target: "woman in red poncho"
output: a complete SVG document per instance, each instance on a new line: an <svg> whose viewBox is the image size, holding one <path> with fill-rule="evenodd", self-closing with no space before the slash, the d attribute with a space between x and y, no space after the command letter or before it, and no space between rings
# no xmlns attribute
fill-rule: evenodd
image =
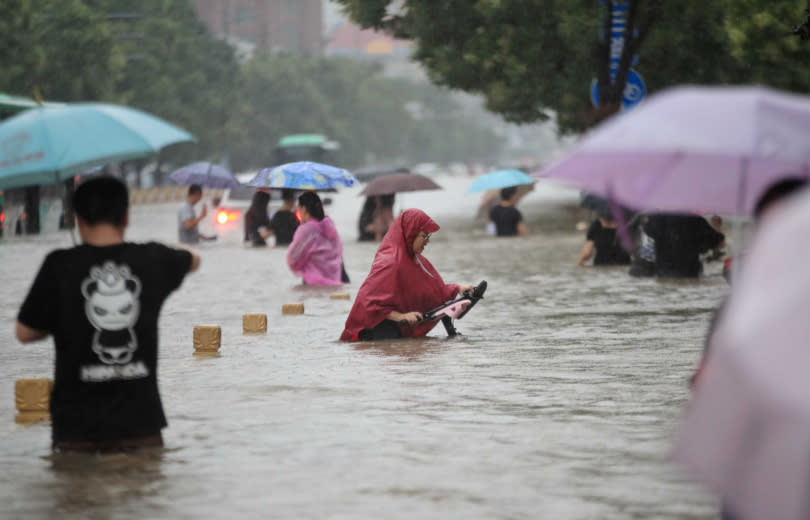
<svg viewBox="0 0 810 520"><path fill-rule="evenodd" d="M472 285L445 284L438 272L421 253L433 233L439 229L438 225L420 209L410 209L403 212L391 225L376 254L369 274L359 291L340 339L346 341L392 339L402 337L415 337L425 335L436 325L436 321L419 323L421 312L435 307L457 296L459 292L472 289ZM407 321L407 325L400 325L401 320Z"/></svg>

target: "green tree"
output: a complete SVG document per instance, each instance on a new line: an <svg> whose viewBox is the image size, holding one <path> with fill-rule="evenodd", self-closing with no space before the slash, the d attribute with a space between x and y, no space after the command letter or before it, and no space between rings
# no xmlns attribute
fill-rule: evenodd
<svg viewBox="0 0 810 520"><path fill-rule="evenodd" d="M47 100L84 100L109 101L129 105L150 112L192 132L198 139L196 145L173 147L161 153L163 161L216 160L228 156L234 169L272 165L272 150L281 135L305 132L323 133L342 142L339 160L344 166L358 166L371 156L381 160L448 160L497 152L501 142L458 108L448 93L435 87L382 77L377 66L343 59L316 59L280 54L261 54L245 64L238 63L230 46L212 37L198 19L191 0L144 0L135 6L126 0L7 0L6 16L0 17L0 57L5 64L0 74L0 90L29 96L37 86ZM418 102L430 112L431 119L415 120L405 107L411 102Z"/></svg>
<svg viewBox="0 0 810 520"><path fill-rule="evenodd" d="M424 65L431 79L438 84L484 95L488 108L510 121L522 123L547 119L549 109L556 112L562 130L580 130L595 121L588 105L591 79L598 78L602 100L611 113L623 88L627 72L635 56L639 56L638 67L652 89L683 81L724 82L733 76L734 64L728 53L727 36L722 25L715 22L722 13L722 4L700 0L666 2L659 0L634 0L630 7L621 63L614 86L609 81L608 60L610 43L606 24L613 1L605 0L603 7L597 0L445 0L404 0L396 13L391 0L338 0L352 19L363 27L380 29L415 42L414 59ZM711 67L696 62L711 63Z"/></svg>
<svg viewBox="0 0 810 520"><path fill-rule="evenodd" d="M230 148L233 164L238 168L272 166L274 145L282 135L297 133L322 133L342 143L337 160L341 166L354 167L363 164L369 159L386 162L405 161L445 161L477 156L491 157L498 154L501 143L489 129L481 128L474 118L463 113L448 93L428 84L419 84L409 81L382 77L376 66L340 58L305 58L288 55L262 54L244 65L237 103L229 123L234 139ZM429 115L421 120L414 119L405 107L414 101L425 107Z"/></svg>
<svg viewBox="0 0 810 520"><path fill-rule="evenodd" d="M196 146L183 146L170 150L162 156L184 161L194 158L203 158L217 161L222 157L229 142L227 131L232 108L237 98L237 89L240 79L240 70L232 49L224 42L214 39L197 17L194 7L189 0L141 0L134 9L132 2L125 0L84 0L99 12L110 14L134 11L140 18L109 21L120 46L128 61L116 84L116 94L123 103L152 113L184 128L194 134L198 140ZM124 39L128 35L136 35L134 39Z"/></svg>
<svg viewBox="0 0 810 520"><path fill-rule="evenodd" d="M36 2L28 0L8 0L0 20L0 60L4 65L0 77L0 91L29 96L36 95L37 90L45 99L67 101L107 100L115 98L115 85L124 67L124 60L104 16L79 0L44 0Z"/></svg>
<svg viewBox="0 0 810 520"><path fill-rule="evenodd" d="M792 33L793 26L803 18L804 10L808 5L807 0L770 0L766 2L751 0L725 0L726 6L725 28L729 37L731 53L740 65L740 79L748 83L759 83L793 91L806 93L810 91L810 71L806 65L809 44Z"/></svg>

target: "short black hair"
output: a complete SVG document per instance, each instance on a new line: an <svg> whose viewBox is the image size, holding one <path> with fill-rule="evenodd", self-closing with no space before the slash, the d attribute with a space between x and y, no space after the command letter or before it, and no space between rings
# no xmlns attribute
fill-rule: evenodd
<svg viewBox="0 0 810 520"><path fill-rule="evenodd" d="M188 189L187 196L191 196L197 194L201 194L202 192L202 188L200 185L196 184L191 184Z"/></svg>
<svg viewBox="0 0 810 520"><path fill-rule="evenodd" d="M501 199L505 201L510 199L514 196L517 191L517 187L513 186L511 187L507 187L502 189L501 192Z"/></svg>
<svg viewBox="0 0 810 520"><path fill-rule="evenodd" d="M282 200L287 201L294 201L295 199L295 190L293 189L286 188L282 190L281 195Z"/></svg>
<svg viewBox="0 0 810 520"><path fill-rule="evenodd" d="M111 224L117 227L122 227L125 223L129 202L129 196L127 186L120 180L110 176L98 176L82 182L76 189L72 199L73 207L77 215L83 219L88 225L93 226L104 223Z"/></svg>
<svg viewBox="0 0 810 520"><path fill-rule="evenodd" d="M759 218L768 206L791 194L807 185L807 179L798 177L786 177L769 185L760 197L757 202L754 209L754 217Z"/></svg>

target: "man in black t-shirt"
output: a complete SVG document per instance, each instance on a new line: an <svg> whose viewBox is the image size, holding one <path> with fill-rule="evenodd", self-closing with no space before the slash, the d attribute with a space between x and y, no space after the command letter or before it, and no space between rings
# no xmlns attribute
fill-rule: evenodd
<svg viewBox="0 0 810 520"><path fill-rule="evenodd" d="M527 236L527 230L521 213L515 206L517 189L515 186L501 189L501 203L490 210L490 221L494 224L496 232L496 236Z"/></svg>
<svg viewBox="0 0 810 520"><path fill-rule="evenodd" d="M24 343L40 340L53 335L56 353L54 385L50 401L53 449L61 451L118 451L141 447L162 445L161 429L167 425L157 386L158 319L162 303L182 282L186 274L199 268L199 256L188 251L174 249L155 243L137 244L124 241L124 232L128 222L128 193L125 184L111 177L96 177L78 186L73 197L78 228L83 244L69 249L55 250L46 257L19 312L16 327L17 338Z"/></svg>
<svg viewBox="0 0 810 520"><path fill-rule="evenodd" d="M592 222L587 231L585 244L576 265L583 266L593 256L593 266L602 266L625 265L630 264L630 256L621 246L617 232L616 224L610 216L602 215Z"/></svg>
<svg viewBox="0 0 810 520"><path fill-rule="evenodd" d="M275 244L278 246L286 246L291 243L295 232L299 224L298 218L293 210L295 199L295 191L290 189L284 189L282 193L283 205L273 216L271 223L272 231L275 237Z"/></svg>

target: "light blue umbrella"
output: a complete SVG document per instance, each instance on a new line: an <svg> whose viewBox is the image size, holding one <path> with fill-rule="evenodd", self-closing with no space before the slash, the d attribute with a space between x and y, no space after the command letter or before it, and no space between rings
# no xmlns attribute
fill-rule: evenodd
<svg viewBox="0 0 810 520"><path fill-rule="evenodd" d="M348 170L314 162L304 161L300 162L289 163L271 168L266 168L260 171L247 185L265 188L285 188L303 190L322 190L331 189L341 184L350 187L358 183L355 177Z"/></svg>
<svg viewBox="0 0 810 520"><path fill-rule="evenodd" d="M218 189L233 188L231 189L239 188L241 185L229 170L221 166L208 162L196 162L185 166L171 173L169 177L178 184L185 185L197 184L203 187Z"/></svg>
<svg viewBox="0 0 810 520"><path fill-rule="evenodd" d="M480 192L495 189L499 189L521 185L533 184L536 180L519 170L515 169L504 169L483 175L477 178L469 189L467 193Z"/></svg>
<svg viewBox="0 0 810 520"><path fill-rule="evenodd" d="M0 190L29 185L50 184L68 178L95 166L149 155L170 144L194 140L193 136L187 132L145 112L123 106L99 103L78 103L59 106L45 106L27 110L0 123Z"/></svg>

